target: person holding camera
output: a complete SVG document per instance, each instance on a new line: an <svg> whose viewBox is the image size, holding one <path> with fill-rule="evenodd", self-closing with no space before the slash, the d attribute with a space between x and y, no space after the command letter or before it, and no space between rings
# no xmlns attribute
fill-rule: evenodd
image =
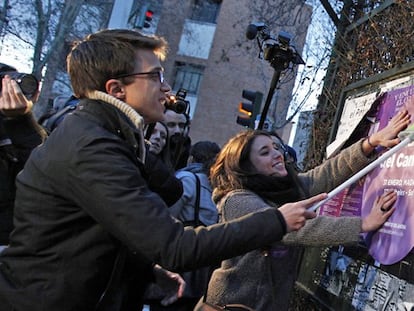
<svg viewBox="0 0 414 311"><path fill-rule="evenodd" d="M13 210L15 195L15 179L18 173L23 167L32 149L41 143L46 138L46 133L37 123L32 113L33 102L35 101L38 94L38 84L31 85L31 82L37 81L33 76L17 72L15 68L5 64L0 64L1 87L0 102L0 249L9 244L9 235L13 228Z"/></svg>
<svg viewBox="0 0 414 311"><path fill-rule="evenodd" d="M170 88L164 77L161 61L165 56L167 44L161 37L144 35L134 30L122 29L108 29L96 32L75 43L67 58L67 66L74 94L79 100L78 109L67 115L43 144L33 150L23 170L16 179L17 188L14 213L15 228L10 237L10 245L0 253L0 303L2 311L21 310L43 311L96 310L134 310L141 305L145 288L154 277L153 270L155 264L174 272L190 270L215 263L223 259L233 257L282 239L285 234L300 228L317 214L306 209L327 197L325 193L308 199L252 214L226 223L212 226L184 229L184 225L172 216L161 197L149 189L142 167L147 153L142 126L163 120L165 100ZM182 289L176 295L182 295Z"/></svg>

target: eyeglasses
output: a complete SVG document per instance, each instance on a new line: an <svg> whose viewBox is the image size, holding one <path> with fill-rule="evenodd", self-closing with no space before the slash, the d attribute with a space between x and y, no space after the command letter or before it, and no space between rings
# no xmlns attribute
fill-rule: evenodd
<svg viewBox="0 0 414 311"><path fill-rule="evenodd" d="M164 72L161 70L157 70L159 71L146 72L136 73L124 74L116 76L115 79L123 78L133 76L140 76L147 75L151 77L152 78L157 78L161 84L163 84L165 80L164 79Z"/></svg>

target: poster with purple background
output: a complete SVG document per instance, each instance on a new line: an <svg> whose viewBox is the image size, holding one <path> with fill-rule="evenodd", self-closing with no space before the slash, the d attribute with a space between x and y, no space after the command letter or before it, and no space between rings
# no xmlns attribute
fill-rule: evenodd
<svg viewBox="0 0 414 311"><path fill-rule="evenodd" d="M370 173L365 178L361 211L362 218L367 215L373 207L375 199L385 191L396 190L397 194L396 210L380 230L376 232L365 235L370 255L375 259L382 264L387 265L395 263L403 259L412 249L414 245L414 228L409 224L414 224L414 144L410 143L409 145L403 148L382 163ZM398 111L405 108L412 116L412 121L414 114L414 86L411 86L403 88L389 91L384 98L379 108L378 115L378 123L375 130L383 128Z"/></svg>
<svg viewBox="0 0 414 311"><path fill-rule="evenodd" d="M371 210L374 204L374 200L385 191L396 190L398 195L395 212L379 231L364 235L365 240L371 256L380 263L386 265L392 264L402 260L414 247L414 229L409 225L414 223L414 143L412 143L397 152L364 177L350 187L342 191L322 206L319 211L319 215L327 215L336 217L345 216L360 216L365 217ZM391 118L401 109L407 109L414 120L414 85L387 92L381 99L377 109L376 123L371 126L370 133L376 132L386 126Z"/></svg>

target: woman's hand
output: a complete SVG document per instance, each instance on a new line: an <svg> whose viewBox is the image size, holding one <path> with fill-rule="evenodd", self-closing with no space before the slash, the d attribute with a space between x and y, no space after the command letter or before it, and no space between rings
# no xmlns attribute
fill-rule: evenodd
<svg viewBox="0 0 414 311"><path fill-rule="evenodd" d="M397 195L396 191L389 191L376 198L374 205L370 212L362 221L361 231L364 232L374 231L380 228L387 220L391 216L395 209L393 206L397 199Z"/></svg>
<svg viewBox="0 0 414 311"><path fill-rule="evenodd" d="M368 156L374 149L375 147L380 146L388 148L392 147L396 145L400 142L398 135L399 133L407 128L411 121L410 122L411 115L405 109L398 112L389 122L386 127L373 134L363 141L362 147L364 154Z"/></svg>
<svg viewBox="0 0 414 311"><path fill-rule="evenodd" d="M300 201L293 203L288 203L281 206L279 210L282 214L285 220L287 227L287 232L295 231L298 230L304 226L306 222L306 220L311 219L316 217L316 213L308 210L311 206L327 198L326 192L321 194L317 195L305 200Z"/></svg>

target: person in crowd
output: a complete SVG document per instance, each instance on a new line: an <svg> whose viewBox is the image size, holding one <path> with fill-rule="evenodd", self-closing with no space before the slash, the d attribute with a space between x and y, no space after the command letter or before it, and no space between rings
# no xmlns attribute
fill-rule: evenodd
<svg viewBox="0 0 414 311"><path fill-rule="evenodd" d="M74 94L80 101L76 110L64 119L43 144L33 150L22 171L18 176L14 215L15 228L10 237L10 245L0 253L0 304L3 311L14 310L48 311L53 310L133 310L140 305L145 286L154 278L153 269L155 263L170 271L185 271L208 265L268 245L281 239L287 233L301 228L307 220L316 217L316 213L306 209L325 198L327 194L323 193L306 200L286 204L278 208L260 211L226 223L184 230L184 225L172 216L162 198L150 190L142 172L147 152L142 126L163 120L166 95L171 89L165 80L161 63L168 45L162 37L141 35L138 31L123 29L110 29L96 32L75 43L67 58L67 66Z"/></svg>
<svg viewBox="0 0 414 311"><path fill-rule="evenodd" d="M220 150L219 144L211 141L200 141L191 146L189 159L186 167L177 171L176 175L183 185L184 191L180 199L174 205L169 208L171 214L186 225L196 227L201 225L206 226L212 225L218 222L218 211L216 206L211 197L212 191L209 179L210 168L214 161L216 156ZM173 304L166 307L160 306L157 303L151 304L151 311L165 310L184 311L192 311L200 298L204 294L212 269L209 267L204 267L195 271L186 272L181 274L186 282L186 287L183 297Z"/></svg>
<svg viewBox="0 0 414 311"><path fill-rule="evenodd" d="M147 143L147 151L146 160L144 166L145 178L148 184L149 189L157 193L164 201L169 206L173 205L180 198L183 193L183 186L180 180L175 177L175 171L171 161L169 150L169 137L167 128L163 122L157 122L151 127L146 130L150 130L151 134Z"/></svg>
<svg viewBox="0 0 414 311"><path fill-rule="evenodd" d="M210 141L199 141L192 146L190 150L190 155L188 161L188 165L184 168L176 172L176 177L182 181L184 188L184 192L180 199L170 208L171 214L182 222L190 222L194 220L194 209L196 198L196 183L195 174L199 178L201 187L200 196L200 204L199 219L200 225L208 226L218 222L218 211L216 206L211 197L212 195L212 191L209 179L210 169L211 166L214 162L217 155L220 151L220 147L217 143Z"/></svg>
<svg viewBox="0 0 414 311"><path fill-rule="evenodd" d="M13 228L13 208L15 196L15 179L18 173L23 167L31 151L45 139L46 134L37 123L32 113L33 104L36 100L38 92L27 98L23 93L17 82L6 73L1 81L0 108L0 249L9 244L9 235ZM15 68L6 64L0 64L0 73L13 72L17 72Z"/></svg>
<svg viewBox="0 0 414 311"><path fill-rule="evenodd" d="M396 135L409 125L410 117L407 111L401 111L389 122L388 126L367 138L362 139L316 168L307 172L300 173L285 164L282 150L270 133L260 130L243 132L231 139L222 149L211 169L210 177L213 188L213 197L218 206L223 221L230 221L249 213L296 201L322 191L329 191L348 179L352 175L368 164L375 155L374 148L378 146L391 147L400 142ZM369 215L363 219L359 217L330 217L320 216L307 222L303 228L284 237L282 246L276 243L250 252L246 254L223 261L220 268L214 271L207 290L206 301L215 304L224 305L232 303L240 303L256 310L287 310L290 291L292 287L296 272L290 264L289 248L284 248L283 245L298 245L313 246L358 243L360 233L376 230L387 220L394 210L393 205L397 197L396 192L391 191L383 194L376 201Z"/></svg>
<svg viewBox="0 0 414 311"><path fill-rule="evenodd" d="M68 114L75 110L80 100L73 95L68 96L66 95L58 95L53 101L51 109L42 115L38 118L38 122L47 132L49 135L53 131L66 116Z"/></svg>
<svg viewBox="0 0 414 311"><path fill-rule="evenodd" d="M191 139L189 135L190 127L190 116L186 112L182 113L177 113L176 111L166 108L164 115L164 122L168 129L170 137L169 142L169 146L171 157L171 161L174 168L176 170L180 169L186 166L188 159L189 155L189 151L191 147Z"/></svg>
<svg viewBox="0 0 414 311"><path fill-rule="evenodd" d="M180 180L175 177L175 171L172 165L169 150L168 130L163 122L156 122L154 125L146 129L151 131L151 134L147 143L148 150L144 166L145 178L147 180L149 189L157 193L164 201L169 206L173 205L181 196L183 192L183 186Z"/></svg>
<svg viewBox="0 0 414 311"><path fill-rule="evenodd" d="M170 137L168 128L164 122L156 122L149 139L150 146L149 147L149 151L156 155L164 162L167 167L171 172L175 173L175 170L173 166L170 152L169 139Z"/></svg>
<svg viewBox="0 0 414 311"><path fill-rule="evenodd" d="M168 130L164 123L158 121L155 125L150 137L149 142L150 140L150 146L149 148L150 152L155 153L153 154L159 155L164 149L166 145L167 147L168 135Z"/></svg>

